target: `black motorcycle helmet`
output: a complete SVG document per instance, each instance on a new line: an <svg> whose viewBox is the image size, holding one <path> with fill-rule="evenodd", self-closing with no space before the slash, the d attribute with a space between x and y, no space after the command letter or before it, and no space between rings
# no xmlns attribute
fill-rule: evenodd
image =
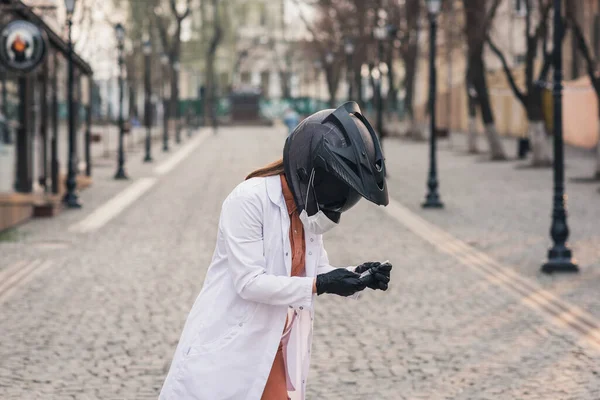
<svg viewBox="0 0 600 400"><path fill-rule="evenodd" d="M341 213L352 208L362 197L378 205L386 206L389 202L385 177L385 165L380 143L372 127L362 114L358 105L354 102L348 102L335 110L331 109L320 111L303 120L288 137L284 146L283 157L285 173L299 211L306 210L309 215L313 215L320 209L333 221L338 222Z"/></svg>

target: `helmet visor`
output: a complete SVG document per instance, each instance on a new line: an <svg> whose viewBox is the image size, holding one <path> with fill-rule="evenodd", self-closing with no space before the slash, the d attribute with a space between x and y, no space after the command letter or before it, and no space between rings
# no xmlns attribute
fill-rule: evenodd
<svg viewBox="0 0 600 400"><path fill-rule="evenodd" d="M316 168L313 186L315 191L315 195L319 208L329 211L340 213L344 212L355 206L362 196L344 182L320 168Z"/></svg>

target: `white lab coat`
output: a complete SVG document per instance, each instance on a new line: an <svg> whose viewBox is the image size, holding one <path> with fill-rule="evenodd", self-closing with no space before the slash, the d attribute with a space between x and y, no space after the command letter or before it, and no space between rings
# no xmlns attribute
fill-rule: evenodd
<svg viewBox="0 0 600 400"><path fill-rule="evenodd" d="M320 235L305 232L306 252L306 277L291 277L291 247L289 237L290 221L283 194L279 175L265 178L254 178L239 184L223 203L219 226L216 248L201 291L195 302L187 320L159 398L165 400L260 400L281 338L288 310L292 309L297 312L287 348L287 366L290 382L295 389L293 398L304 400L309 367L314 307L313 280L315 276L332 270Z"/></svg>

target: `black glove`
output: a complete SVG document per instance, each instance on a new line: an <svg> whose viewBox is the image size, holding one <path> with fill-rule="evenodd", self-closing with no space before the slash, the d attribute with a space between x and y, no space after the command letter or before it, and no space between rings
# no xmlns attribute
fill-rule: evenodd
<svg viewBox="0 0 600 400"><path fill-rule="evenodd" d="M355 272L359 274L359 275L365 272L370 270L370 274L366 276L362 279L368 287L375 290L379 289L384 291L388 289L388 284L390 280L390 274L392 266L389 262L382 264L379 262L367 262L356 267Z"/></svg>
<svg viewBox="0 0 600 400"><path fill-rule="evenodd" d="M339 268L324 274L317 275L316 282L317 294L320 295L324 293L336 294L342 296L350 296L357 292L365 289L366 284L359 279L359 275L344 268Z"/></svg>

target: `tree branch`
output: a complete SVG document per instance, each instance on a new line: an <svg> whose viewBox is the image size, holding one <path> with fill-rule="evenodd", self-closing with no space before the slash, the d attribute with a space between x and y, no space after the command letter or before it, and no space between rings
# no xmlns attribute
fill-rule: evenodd
<svg viewBox="0 0 600 400"><path fill-rule="evenodd" d="M318 35L314 27L310 24L301 8L301 2L298 0L293 0L294 3L298 8L299 15L302 21L309 32L312 36L315 43L317 43L317 46L322 49L322 47L320 44Z"/></svg>
<svg viewBox="0 0 600 400"><path fill-rule="evenodd" d="M546 81L546 77L549 71L553 61L552 58L552 52L547 50L547 49L545 44L544 49L544 54L543 59L544 59L542 67L538 76L538 82ZM563 31L560 40L561 44L562 43L569 27L568 23L563 19L564 23L563 24Z"/></svg>
<svg viewBox="0 0 600 400"><path fill-rule="evenodd" d="M524 0L526 10L525 25L526 38L530 38L531 24L531 17L532 11L531 4L531 0Z"/></svg>
<svg viewBox="0 0 600 400"><path fill-rule="evenodd" d="M487 35L487 31L491 26L491 22L492 22L494 18L498 8L502 0L493 0L492 6L491 6L489 11L484 21L484 24L482 25L486 30L485 34Z"/></svg>
<svg viewBox="0 0 600 400"><path fill-rule="evenodd" d="M219 19L219 15L218 6L219 0L213 0L214 19L213 24L214 22L214 34L211 40L209 48L209 54L214 54L220 42L222 35L222 29L221 24Z"/></svg>
<svg viewBox="0 0 600 400"><path fill-rule="evenodd" d="M176 3L178 2L175 0L170 0L171 9L178 23L180 23L191 14L191 0L187 0L186 5L186 9L183 14L179 14L177 10Z"/></svg>
<svg viewBox="0 0 600 400"><path fill-rule="evenodd" d="M538 40L544 35L545 37L547 30L548 24L548 20L549 12L552 7L552 3L549 1L544 4L543 0L539 0L540 14L540 19L537 27L534 34L534 38Z"/></svg>
<svg viewBox="0 0 600 400"><path fill-rule="evenodd" d="M589 51L589 47L578 23L574 18L571 18L571 22L576 39L577 39L578 47L586 62L587 70L589 77L594 88L597 94L600 95L600 79L596 76L596 72L595 63Z"/></svg>
<svg viewBox="0 0 600 400"><path fill-rule="evenodd" d="M156 24L161 42L163 48L166 53L170 53L171 51L171 47L169 42L167 28L164 23L164 22L161 17L157 15L155 18L156 22Z"/></svg>
<svg viewBox="0 0 600 400"><path fill-rule="evenodd" d="M494 52L501 62L504 71L508 81L514 93L518 100L526 106L526 96L520 91L515 82L514 78L506 60L503 54L498 47L494 44L489 36L488 36L486 40L491 50Z"/></svg>

